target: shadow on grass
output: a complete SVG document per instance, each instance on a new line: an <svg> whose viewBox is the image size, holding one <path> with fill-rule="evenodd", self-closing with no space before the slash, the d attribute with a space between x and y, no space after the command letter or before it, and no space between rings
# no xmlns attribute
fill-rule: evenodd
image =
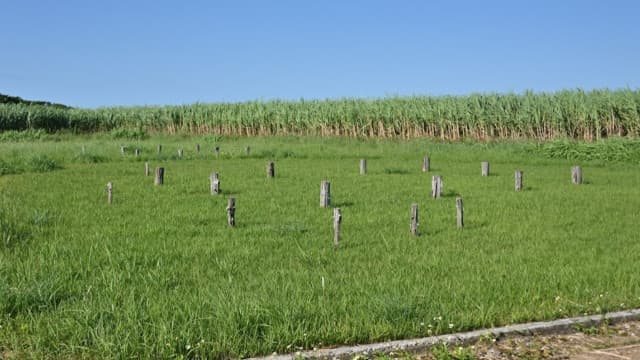
<svg viewBox="0 0 640 360"><path fill-rule="evenodd" d="M386 174L399 175L408 174L409 172L409 171L405 169L395 168L386 168L382 171Z"/></svg>
<svg viewBox="0 0 640 360"><path fill-rule="evenodd" d="M444 191L441 195L441 197L450 198L455 197L459 197L461 196L459 192L453 189L446 191Z"/></svg>
<svg viewBox="0 0 640 360"><path fill-rule="evenodd" d="M332 207L342 208L346 207L350 207L354 205L354 202L348 201L345 201L341 202L337 202L332 205Z"/></svg>

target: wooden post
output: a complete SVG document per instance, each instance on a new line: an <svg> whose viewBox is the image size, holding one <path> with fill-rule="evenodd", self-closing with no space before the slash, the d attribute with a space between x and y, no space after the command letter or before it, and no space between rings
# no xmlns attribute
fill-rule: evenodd
<svg viewBox="0 0 640 360"><path fill-rule="evenodd" d="M275 176L275 171L274 162L272 161L270 162L268 162L266 166L266 170L267 178L274 178Z"/></svg>
<svg viewBox="0 0 640 360"><path fill-rule="evenodd" d="M418 235L418 204L414 203L411 205L410 218L410 230L411 234L416 235Z"/></svg>
<svg viewBox="0 0 640 360"><path fill-rule="evenodd" d="M429 157L425 157L423 158L422 171L425 172L429 172L430 170L430 159Z"/></svg>
<svg viewBox="0 0 640 360"><path fill-rule="evenodd" d="M334 248L337 249L339 245L340 234L340 230L342 219L341 211L340 208L334 208L333 211L333 217L334 239Z"/></svg>
<svg viewBox="0 0 640 360"><path fill-rule="evenodd" d="M235 225L235 198L232 197L228 199L228 205L226 209L228 214L228 225L232 227L236 226Z"/></svg>
<svg viewBox="0 0 640 360"><path fill-rule="evenodd" d="M440 198L442 193L442 185L443 187L442 180L442 176L436 175L432 177L432 197L435 198Z"/></svg>
<svg viewBox="0 0 640 360"><path fill-rule="evenodd" d="M481 162L481 175L484 177L489 176L490 172L490 166L489 162Z"/></svg>
<svg viewBox="0 0 640 360"><path fill-rule="evenodd" d="M520 191L522 190L523 182L523 171L519 170L518 169L515 173L515 189L516 191Z"/></svg>
<svg viewBox="0 0 640 360"><path fill-rule="evenodd" d="M218 145L215 145L214 149L214 153L216 157L216 159L219 155L219 151L220 149Z"/></svg>
<svg viewBox="0 0 640 360"><path fill-rule="evenodd" d="M365 175L367 171L367 160L365 159L361 159L360 162L360 173L361 175Z"/></svg>
<svg viewBox="0 0 640 360"><path fill-rule="evenodd" d="M250 153L250 146L246 146L245 149L245 155L247 155L247 157Z"/></svg>
<svg viewBox="0 0 640 360"><path fill-rule="evenodd" d="M113 204L112 203L113 197L113 187L112 182L108 182L107 185L107 200L109 205Z"/></svg>
<svg viewBox="0 0 640 360"><path fill-rule="evenodd" d="M183 150L184 149L180 148L178 150L178 159L182 159L183 155Z"/></svg>
<svg viewBox="0 0 640 360"><path fill-rule="evenodd" d="M149 176L150 174L150 167L149 162L145 162L145 176Z"/></svg>
<svg viewBox="0 0 640 360"><path fill-rule="evenodd" d="M164 168L162 167L156 167L155 173L155 177L154 184L157 185L163 185L164 179Z"/></svg>
<svg viewBox="0 0 640 360"><path fill-rule="evenodd" d="M121 154L124 156L126 152L126 148L125 146L121 146Z"/></svg>
<svg viewBox="0 0 640 360"><path fill-rule="evenodd" d="M463 228L464 226L464 218L463 201L461 197L457 197L456 200L457 220L457 227L459 228Z"/></svg>
<svg viewBox="0 0 640 360"><path fill-rule="evenodd" d="M323 181L325 180L321 181L320 194L320 207L321 207L325 208L330 207L330 182L328 181Z"/></svg>
<svg viewBox="0 0 640 360"><path fill-rule="evenodd" d="M216 195L220 193L220 187L219 174L216 172L212 172L210 175L210 190L212 195Z"/></svg>
<svg viewBox="0 0 640 360"><path fill-rule="evenodd" d="M583 180L582 179L582 170L580 166L574 166L571 168L572 178L572 183L575 184L582 184Z"/></svg>
<svg viewBox="0 0 640 360"><path fill-rule="evenodd" d="M162 151L162 146L163 145L159 144L157 146L157 152L159 155Z"/></svg>
<svg viewBox="0 0 640 360"><path fill-rule="evenodd" d="M200 145L201 144L196 144L196 152L199 153L201 148Z"/></svg>
<svg viewBox="0 0 640 360"><path fill-rule="evenodd" d="M140 149L138 148L137 147L134 151L135 157L139 157L140 153Z"/></svg>

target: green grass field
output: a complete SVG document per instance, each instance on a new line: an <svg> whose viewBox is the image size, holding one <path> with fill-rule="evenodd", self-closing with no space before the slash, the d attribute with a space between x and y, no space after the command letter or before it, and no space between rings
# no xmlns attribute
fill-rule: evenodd
<svg viewBox="0 0 640 360"><path fill-rule="evenodd" d="M608 142L592 145L566 143L538 144L435 143L423 140L399 141L304 138L217 138L157 137L141 141L127 140L128 154L120 155L122 141L96 136L25 142L0 142L0 256L0 357L228 358L430 335L528 321L598 313L640 306L640 249L638 215L640 204L640 168L637 141ZM331 180L332 204L343 209L342 238L338 251L333 249L332 210L319 207L320 180ZM152 177L144 177L144 162L165 167L165 186L154 186ZM420 205L420 236L409 233L409 208L414 201ZM236 197L237 228L227 227L225 208L228 196ZM431 175L443 175L444 198L430 199ZM464 197L466 228L456 229L455 197ZM220 172L222 196L210 196L208 175L213 170ZM585 184L571 185L570 166L583 166ZM524 191L514 192L514 170L524 170ZM480 177L480 161L491 161L492 176ZM275 159L276 178L266 179L265 163ZM432 172L423 174L420 164L425 153L431 157ZM114 183L114 203L106 203L106 183ZM358 159L368 158L368 174L359 176ZM213 157L213 144L220 144L220 158ZM162 156L154 153L158 142L164 144ZM132 155L133 147L143 148L139 159ZM186 155L180 161L175 154L183 146ZM195 142L202 144L201 154L194 153Z"/></svg>

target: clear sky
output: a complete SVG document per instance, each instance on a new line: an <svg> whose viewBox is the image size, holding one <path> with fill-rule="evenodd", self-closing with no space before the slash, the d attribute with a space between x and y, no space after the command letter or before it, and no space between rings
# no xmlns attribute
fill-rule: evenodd
<svg viewBox="0 0 640 360"><path fill-rule="evenodd" d="M399 95L433 95L490 92L552 91L568 88L640 88L640 1L601 0L481 1L345 1L322 0L263 1L63 0L56 1L2 0L0 8L0 92L36 100L47 100L83 107L281 99L317 99L347 97L381 97Z"/></svg>

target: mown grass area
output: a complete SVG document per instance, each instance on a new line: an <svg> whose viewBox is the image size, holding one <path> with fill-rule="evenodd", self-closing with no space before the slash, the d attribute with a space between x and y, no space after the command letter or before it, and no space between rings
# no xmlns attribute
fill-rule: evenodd
<svg viewBox="0 0 640 360"><path fill-rule="evenodd" d="M142 140L114 140L103 136L42 141L0 143L0 159L22 165L32 157L46 156L57 165L46 172L24 171L0 177L0 353L15 357L60 357L229 358L436 334L528 321L639 307L640 285L637 210L640 204L640 164L632 151L624 161L609 161L607 156L574 159L585 150L568 151L559 144L533 144L435 143L423 140L401 141L298 138L197 138L165 137ZM342 240L339 250L333 250L331 209L319 208L319 181L331 180L332 204L343 209ZM144 161L166 168L165 186L154 186L152 177L144 177ZM409 234L409 207L417 201L420 211L420 237ZM228 196L236 197L237 228L227 227L225 207ZM436 200L428 197L433 174L443 175L444 197ZM456 229L455 196L464 197L466 228ZM210 196L208 178L212 169L220 172L222 196ZM570 166L578 164L583 166L585 185L571 185ZM524 192L514 192L514 170L524 170ZM120 154L120 145L142 148L141 157ZM275 158L276 179L266 179L264 165ZM491 161L492 176L480 177L480 161ZM426 153L431 157L432 173L421 172L421 160ZM114 204L106 204L106 182L114 183ZM368 175L358 175L358 159L368 158ZM213 157L213 145L220 145L220 158ZM185 157L177 160L177 148L184 147ZM163 143L163 154L155 154L156 144ZM203 146L200 154L194 152L196 142Z"/></svg>

